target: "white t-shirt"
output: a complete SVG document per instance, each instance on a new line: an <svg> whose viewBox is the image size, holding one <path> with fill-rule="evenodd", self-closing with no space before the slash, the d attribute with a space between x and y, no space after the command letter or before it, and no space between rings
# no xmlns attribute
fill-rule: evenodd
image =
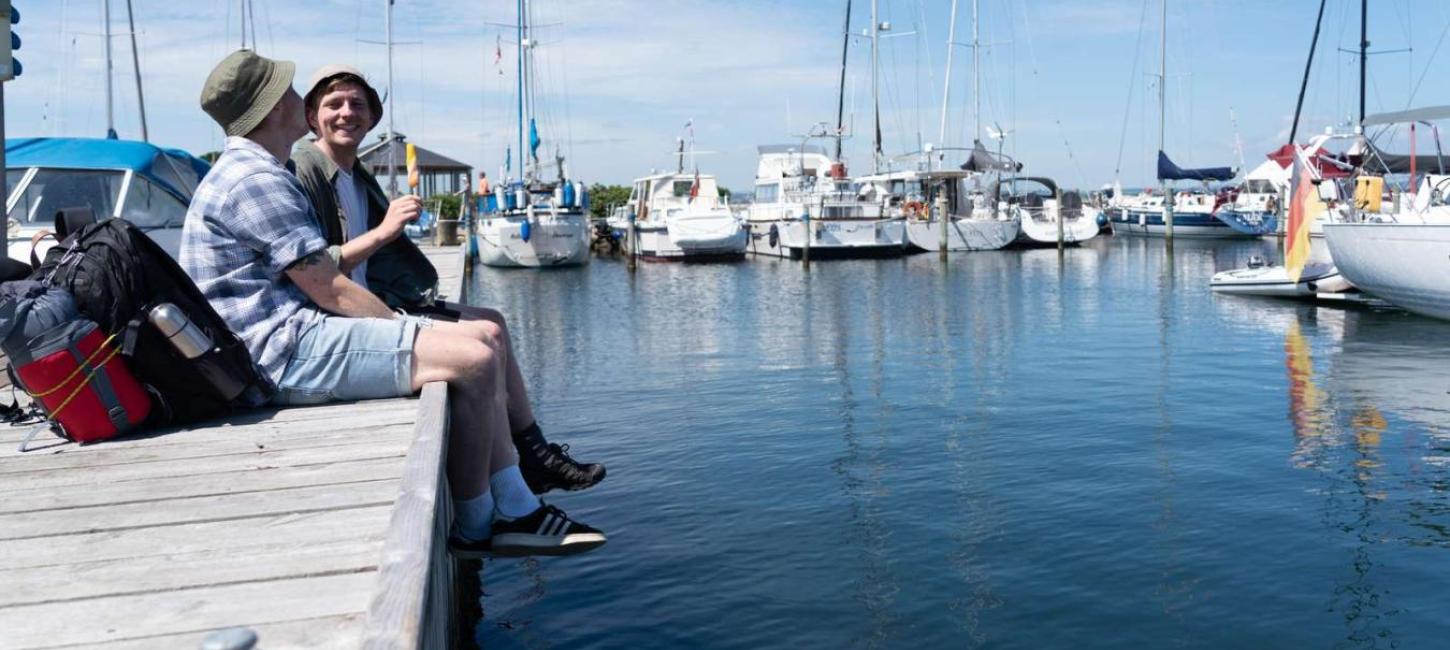
<svg viewBox="0 0 1450 650"><path fill-rule="evenodd" d="M367 203L363 189L355 180L350 171L339 169L335 181L335 187L339 202L339 206L344 216L344 231L345 241L350 241L360 236L368 231ZM363 287L367 287L366 274L367 262L364 260L355 266L350 275L351 279Z"/></svg>

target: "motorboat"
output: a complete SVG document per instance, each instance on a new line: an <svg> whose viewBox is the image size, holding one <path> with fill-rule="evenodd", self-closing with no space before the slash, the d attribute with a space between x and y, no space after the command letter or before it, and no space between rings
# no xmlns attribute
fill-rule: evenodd
<svg viewBox="0 0 1450 650"><path fill-rule="evenodd" d="M697 172L690 174L680 169L673 173L655 174L634 180L628 203L617 207L608 219L608 224L622 243L625 252L650 260L685 261L705 261L742 259L746 250L747 236L741 219L733 213L727 201L721 197L715 177Z"/></svg>
<svg viewBox="0 0 1450 650"><path fill-rule="evenodd" d="M1261 259L1255 258L1244 268L1219 272L1213 275L1210 284L1212 291L1222 294L1283 298L1314 298L1324 294L1342 293L1354 290L1354 286L1344 278L1332 262L1313 262L1306 265L1296 281L1291 281L1285 267L1281 265L1273 266L1267 264Z"/></svg>
<svg viewBox="0 0 1450 650"><path fill-rule="evenodd" d="M747 207L748 252L754 255L801 259L808 248L811 259L895 256L905 252L904 218L887 214L885 193L853 181L847 176L845 164L827 156L823 148L805 145L760 145L753 202Z"/></svg>
<svg viewBox="0 0 1450 650"><path fill-rule="evenodd" d="M211 167L208 163L180 149L158 147L147 142L94 138L18 138L5 140L7 187L7 254L12 258L29 263L32 252L32 238L41 231L54 229L55 214L63 208L88 207L98 219L122 218L137 226L175 258L179 251L181 231L194 190ZM39 242L35 252L38 258L56 241L50 237Z"/></svg>

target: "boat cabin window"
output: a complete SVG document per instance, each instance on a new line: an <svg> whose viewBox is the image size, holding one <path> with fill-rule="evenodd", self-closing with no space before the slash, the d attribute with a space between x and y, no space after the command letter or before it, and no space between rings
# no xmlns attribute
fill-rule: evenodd
<svg viewBox="0 0 1450 650"><path fill-rule="evenodd" d="M772 203L778 201L779 191L779 184L761 184L756 186L755 193L755 201L761 203Z"/></svg>
<svg viewBox="0 0 1450 650"><path fill-rule="evenodd" d="M113 213L125 172L117 171L73 170L63 169L40 169L23 191L8 214L9 220L21 225L53 225L55 215L60 209L75 207L89 207L98 218L106 218ZM7 177L13 181L19 179L14 175L18 170L7 170Z"/></svg>
<svg viewBox="0 0 1450 650"><path fill-rule="evenodd" d="M171 194L163 190L148 179L138 176L133 178L132 183L127 193L121 217L143 229L167 227L180 227L184 221L188 207Z"/></svg>
<svg viewBox="0 0 1450 650"><path fill-rule="evenodd" d="M672 192L675 197L683 197L688 196L693 185L693 181L687 181L675 180L672 184Z"/></svg>
<svg viewBox="0 0 1450 650"><path fill-rule="evenodd" d="M1271 194L1279 193L1272 183L1266 179L1250 179L1245 182L1241 188L1241 192L1246 193Z"/></svg>

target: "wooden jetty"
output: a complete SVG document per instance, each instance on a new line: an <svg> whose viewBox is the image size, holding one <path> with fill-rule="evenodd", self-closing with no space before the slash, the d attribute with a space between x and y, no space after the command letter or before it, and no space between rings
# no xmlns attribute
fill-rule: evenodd
<svg viewBox="0 0 1450 650"><path fill-rule="evenodd" d="M426 385L420 397L250 411L199 427L161 432L81 447L50 437L54 444L21 455L16 448L27 427L0 429L0 648L198 648L215 631L240 627L255 632L260 648L454 648L473 634L455 613L458 570L445 549L451 509L444 478L447 408L444 384ZM450 299L462 298L464 261L459 248L424 247Z"/></svg>

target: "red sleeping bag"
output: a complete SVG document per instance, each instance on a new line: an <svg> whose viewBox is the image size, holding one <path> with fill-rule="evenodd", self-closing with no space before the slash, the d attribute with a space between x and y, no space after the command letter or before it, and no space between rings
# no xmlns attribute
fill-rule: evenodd
<svg viewBox="0 0 1450 650"><path fill-rule="evenodd" d="M61 436L82 443L110 438L133 428L149 415L151 407L149 395L126 366L114 336L108 338L93 321L79 319L67 322L28 340L28 359L11 358L15 373L22 386L44 410L51 421L59 424Z"/></svg>

